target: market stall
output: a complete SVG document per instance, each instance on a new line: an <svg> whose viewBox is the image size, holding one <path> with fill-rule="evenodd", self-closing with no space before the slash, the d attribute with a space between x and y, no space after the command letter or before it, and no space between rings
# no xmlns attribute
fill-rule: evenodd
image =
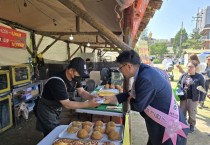
<svg viewBox="0 0 210 145"><path fill-rule="evenodd" d="M57 127L41 141L40 141L38 145L59 145L59 143L69 143L76 142L81 144L89 144L87 143L94 145L94 144L101 145L119 145L123 144L124 140L124 132L126 131L126 145L128 145L127 143L130 142L129 137L130 133L129 132L129 125L128 127L129 121L127 117L126 121L126 125L116 123L111 120L106 123L105 123L100 120L93 122L86 121L73 121L68 125L61 125ZM76 109L77 114L78 113L83 113L101 115L106 115L112 117L112 116L123 117L122 106L122 104L112 105L114 104L107 104L103 99L104 98L106 93L108 94L113 93L119 93L119 89L105 89L104 86L99 86L91 93L94 94L98 94L98 95L103 98L98 100L98 101L102 103L101 105L95 108L80 109ZM127 129L124 128L126 127Z"/></svg>
<svg viewBox="0 0 210 145"><path fill-rule="evenodd" d="M99 57L103 57L107 51L119 53L124 50L131 50L135 45L138 37L154 14L156 9L159 9L162 3L162 0L133 0L128 3L127 2L95 0L90 1L86 0L80 0L76 1L68 0L46 1L41 0L39 1L33 0L21 2L23 1L6 0L8 1L1 1L0 5L5 6L0 9L0 21L4 26L11 27L12 31L23 29L27 34L27 35L16 40L22 40L26 37L28 40L21 49L5 49L4 47L0 47L1 51L2 59L11 65L16 64L24 63L28 62L28 58L32 59L33 74L33 78L38 79L41 72L38 66L43 65L40 61L44 58L47 59L53 59L59 61L68 61L79 54L88 52L97 54ZM97 108L76 110L79 113L100 114L122 117L128 109L128 105L122 104L112 109L106 107L110 105L103 105ZM60 126L55 129L39 143L48 144L52 144L59 135L67 126ZM129 83L125 81L124 84L124 91L128 91ZM8 40L3 42L10 44ZM5 53L9 54L9 57L6 57ZM8 39L0 39L0 41L6 40ZM5 66L5 62L1 61ZM125 143L125 139L121 138ZM6 38L4 35L2 38ZM36 85L35 88L38 90Z"/></svg>

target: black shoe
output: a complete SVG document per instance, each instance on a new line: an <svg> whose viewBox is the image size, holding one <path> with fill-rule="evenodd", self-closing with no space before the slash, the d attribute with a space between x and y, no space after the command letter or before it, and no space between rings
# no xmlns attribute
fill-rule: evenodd
<svg viewBox="0 0 210 145"><path fill-rule="evenodd" d="M193 133L194 131L194 126L192 125L190 125L190 133Z"/></svg>

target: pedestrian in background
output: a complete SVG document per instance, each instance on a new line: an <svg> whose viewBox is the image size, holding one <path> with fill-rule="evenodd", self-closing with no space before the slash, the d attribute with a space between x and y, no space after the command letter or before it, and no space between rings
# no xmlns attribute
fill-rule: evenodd
<svg viewBox="0 0 210 145"><path fill-rule="evenodd" d="M204 89L204 78L201 74L197 73L196 72L196 68L198 65L199 64L195 61L192 61L192 60L188 62L187 67L187 72L185 73L183 73L178 82L178 86L182 89L184 94L183 95L179 95L180 99L180 107L185 116L186 116L187 111L189 115L188 122L190 125L190 131L193 132L194 132L194 128L196 124L196 119L197 107L199 99L199 98L204 96L205 94L198 90L197 88L198 86L202 86Z"/></svg>

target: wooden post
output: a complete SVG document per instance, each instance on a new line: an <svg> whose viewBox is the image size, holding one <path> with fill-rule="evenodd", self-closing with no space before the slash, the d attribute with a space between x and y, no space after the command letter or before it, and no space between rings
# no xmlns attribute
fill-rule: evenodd
<svg viewBox="0 0 210 145"><path fill-rule="evenodd" d="M132 46L132 34L133 18L134 10L133 6L128 7L126 10L125 8L124 15L124 34L125 34L124 38L124 42L128 44L131 48ZM124 115L130 110L130 106L129 102L124 102L123 105L123 111ZM125 78L124 81L123 88L125 92L127 92L129 88L129 86L132 84L130 84L128 79ZM125 122L125 119L124 120Z"/></svg>
<svg viewBox="0 0 210 145"><path fill-rule="evenodd" d="M86 45L84 45L84 53L86 53Z"/></svg>
<svg viewBox="0 0 210 145"><path fill-rule="evenodd" d="M67 50L68 60L70 60L70 45L69 47L70 43L67 42L66 45L67 43Z"/></svg>
<svg viewBox="0 0 210 145"><path fill-rule="evenodd" d="M70 57L70 60L75 53L76 55L76 52L81 48L81 44L76 50Z"/></svg>
<svg viewBox="0 0 210 145"><path fill-rule="evenodd" d="M103 25L97 22L92 16L82 9L75 4L73 3L75 2L63 0L57 0L67 7L77 15L79 16L86 21L92 26L95 28L104 35L113 43L123 50L128 50L132 49L132 48L123 42L107 28Z"/></svg>
<svg viewBox="0 0 210 145"><path fill-rule="evenodd" d="M49 48L57 42L61 37L60 35L58 38L57 38L50 44L40 53L43 54L48 50L49 50Z"/></svg>
<svg viewBox="0 0 210 145"><path fill-rule="evenodd" d="M30 49L26 44L26 48L28 52L32 57L33 53L33 51L32 53Z"/></svg>
<svg viewBox="0 0 210 145"><path fill-rule="evenodd" d="M109 42L109 44L113 49L119 53L121 52L119 51L118 48L115 47L114 44L113 44L106 39L102 34L101 36L108 44Z"/></svg>
<svg viewBox="0 0 210 145"><path fill-rule="evenodd" d="M38 77L38 73L37 75L38 70L37 59L37 51L38 51L36 47L35 37L35 33L33 31L32 33L31 31L30 36L32 43L32 48L33 52L32 53L32 58L33 70L34 76L33 74L33 79L35 79L35 81Z"/></svg>
<svg viewBox="0 0 210 145"><path fill-rule="evenodd" d="M77 15L76 18L76 32L80 32L80 19Z"/></svg>
<svg viewBox="0 0 210 145"><path fill-rule="evenodd" d="M38 49L44 37L43 34L41 38L40 38L38 43L36 47L38 48L36 49Z"/></svg>

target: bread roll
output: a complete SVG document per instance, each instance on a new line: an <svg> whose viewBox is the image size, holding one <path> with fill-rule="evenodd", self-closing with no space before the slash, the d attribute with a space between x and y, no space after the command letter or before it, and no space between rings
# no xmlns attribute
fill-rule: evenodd
<svg viewBox="0 0 210 145"><path fill-rule="evenodd" d="M82 126L89 125L91 127L92 127L92 123L88 121L86 121L82 123Z"/></svg>
<svg viewBox="0 0 210 145"><path fill-rule="evenodd" d="M103 137L102 133L98 131L94 131L91 136L91 139L95 140L99 140L103 138Z"/></svg>
<svg viewBox="0 0 210 145"><path fill-rule="evenodd" d="M70 134L76 133L79 129L80 128L72 126L67 128L67 132Z"/></svg>
<svg viewBox="0 0 210 145"><path fill-rule="evenodd" d="M116 126L115 122L111 121L107 123L107 128L108 126L112 127L116 127Z"/></svg>
<svg viewBox="0 0 210 145"><path fill-rule="evenodd" d="M89 133L91 131L91 127L89 125L85 125L81 128L84 129Z"/></svg>
<svg viewBox="0 0 210 145"><path fill-rule="evenodd" d="M96 121L95 124L95 126L103 126L103 122L101 121Z"/></svg>
<svg viewBox="0 0 210 145"><path fill-rule="evenodd" d="M78 131L77 136L78 138L83 139L87 138L88 136L88 132L84 129L82 129Z"/></svg>
<svg viewBox="0 0 210 145"><path fill-rule="evenodd" d="M107 126L105 132L107 134L108 134L113 131L115 131L115 127Z"/></svg>
<svg viewBox="0 0 210 145"><path fill-rule="evenodd" d="M114 131L113 131L109 133L108 138L110 140L114 141L115 140L119 140L120 136L118 132Z"/></svg>
<svg viewBox="0 0 210 145"><path fill-rule="evenodd" d="M72 124L73 127L80 127L81 126L81 122L79 121L73 121Z"/></svg>
<svg viewBox="0 0 210 145"><path fill-rule="evenodd" d="M95 126L94 129L94 131L98 131L102 133L106 132L104 131L106 130L102 127L100 126Z"/></svg>

